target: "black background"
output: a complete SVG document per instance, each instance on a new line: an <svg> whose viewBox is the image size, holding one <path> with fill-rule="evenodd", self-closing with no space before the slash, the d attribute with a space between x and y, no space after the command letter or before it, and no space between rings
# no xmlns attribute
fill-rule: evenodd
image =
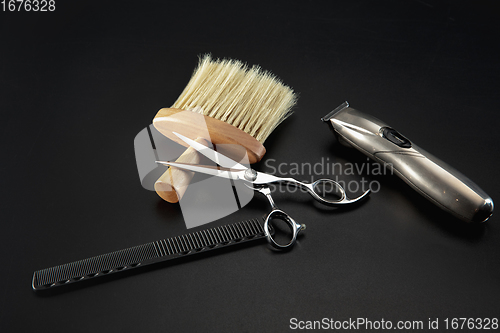
<svg viewBox="0 0 500 333"><path fill-rule="evenodd" d="M488 2L351 0L327 2L234 3L146 1L80 2L56 1L56 12L2 12L0 17L1 201L1 268L0 332L140 332L237 332L288 332L290 317L306 320L365 318L372 320L440 320L440 331L444 330L444 318L499 318L500 274L500 229L496 215L483 225L466 225L426 201L395 176L359 175L379 182L382 188L356 209L340 210L321 207L305 194L276 193L274 197L280 207L308 227L291 252L274 253L263 243L207 255L145 272L48 295L39 295L31 290L32 271L184 233L186 229L179 206L163 202L155 193L142 189L136 170L133 139L152 119L159 108L171 106L186 84L201 54L234 58L269 69L301 95L294 114L277 129L266 142L267 154L256 169L266 171L265 160L275 159L276 163L315 163L327 158L332 162L364 164L367 160L359 152L340 147L320 118L345 100L357 109L379 117L425 149L457 168L484 189L494 200L500 198L498 167L500 79L498 11ZM258 196L245 208L211 226L262 216L269 209L265 199Z"/></svg>

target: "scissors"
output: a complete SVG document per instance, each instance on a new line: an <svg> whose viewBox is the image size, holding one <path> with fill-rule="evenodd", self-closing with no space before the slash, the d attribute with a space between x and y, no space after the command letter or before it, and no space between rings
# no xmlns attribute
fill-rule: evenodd
<svg viewBox="0 0 500 333"><path fill-rule="evenodd" d="M233 180L242 180L248 183L247 186L256 191L266 196L271 206L271 211L266 217L264 225L264 229L267 239L271 246L279 250L282 250L293 246L300 231L305 230L305 224L298 224L286 213L277 207L271 195L271 191L269 185L275 183L287 183L305 189L314 199L323 204L332 206L352 204L359 201L365 197L370 193L369 189L357 198L349 199L346 194L345 189L337 182L331 179L319 179L312 183L304 183L292 178L285 178L279 177L254 170L249 167L239 163L220 153L178 133L174 132L173 133L198 152L221 166L210 166L164 161L156 161L156 163L168 166L201 173ZM284 245L277 243L270 232L269 223L274 219L279 219L285 222L291 227L292 235L290 242ZM322 186L329 185L339 193L339 198L331 199L327 198L324 190L323 196L319 193Z"/></svg>

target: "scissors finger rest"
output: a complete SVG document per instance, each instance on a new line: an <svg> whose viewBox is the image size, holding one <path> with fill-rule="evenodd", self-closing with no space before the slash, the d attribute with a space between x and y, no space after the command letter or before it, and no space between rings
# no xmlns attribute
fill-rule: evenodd
<svg viewBox="0 0 500 333"><path fill-rule="evenodd" d="M264 225L264 230L267 240L271 246L276 249L281 250L286 249L294 245L297 237L300 231L306 228L305 224L299 224L285 212L279 209L273 209L267 216ZM288 243L283 245L278 243L274 238L274 235L276 235L276 228L274 228L274 233L271 233L270 222L275 219L278 219L284 221L290 226L292 233L291 239Z"/></svg>

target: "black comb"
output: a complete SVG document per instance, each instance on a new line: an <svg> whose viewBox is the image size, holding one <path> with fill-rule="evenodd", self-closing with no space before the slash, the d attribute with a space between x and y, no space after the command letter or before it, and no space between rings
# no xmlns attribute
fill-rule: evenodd
<svg viewBox="0 0 500 333"><path fill-rule="evenodd" d="M32 288L36 291L69 284L125 271L144 266L211 250L253 240L265 238L262 218L249 220L212 228L165 239L81 260L33 272Z"/></svg>

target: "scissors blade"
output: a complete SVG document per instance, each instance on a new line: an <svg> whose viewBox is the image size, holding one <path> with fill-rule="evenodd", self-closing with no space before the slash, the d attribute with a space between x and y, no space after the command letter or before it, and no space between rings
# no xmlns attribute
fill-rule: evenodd
<svg viewBox="0 0 500 333"><path fill-rule="evenodd" d="M213 166L207 166L191 164L174 162L164 161L155 161L156 163L187 170L201 173L219 177L229 179L238 179L240 178L239 174L245 171L238 170Z"/></svg>
<svg viewBox="0 0 500 333"><path fill-rule="evenodd" d="M205 146L178 133L174 132L173 133L186 143L188 144L200 153L223 167L227 168L244 170L248 169L248 167L237 162L231 159L224 155L219 153L212 149Z"/></svg>
<svg viewBox="0 0 500 333"><path fill-rule="evenodd" d="M250 183L257 185L261 185L275 183L284 181L295 180L288 178L283 178L279 177L269 174L257 171L256 174L256 178Z"/></svg>

